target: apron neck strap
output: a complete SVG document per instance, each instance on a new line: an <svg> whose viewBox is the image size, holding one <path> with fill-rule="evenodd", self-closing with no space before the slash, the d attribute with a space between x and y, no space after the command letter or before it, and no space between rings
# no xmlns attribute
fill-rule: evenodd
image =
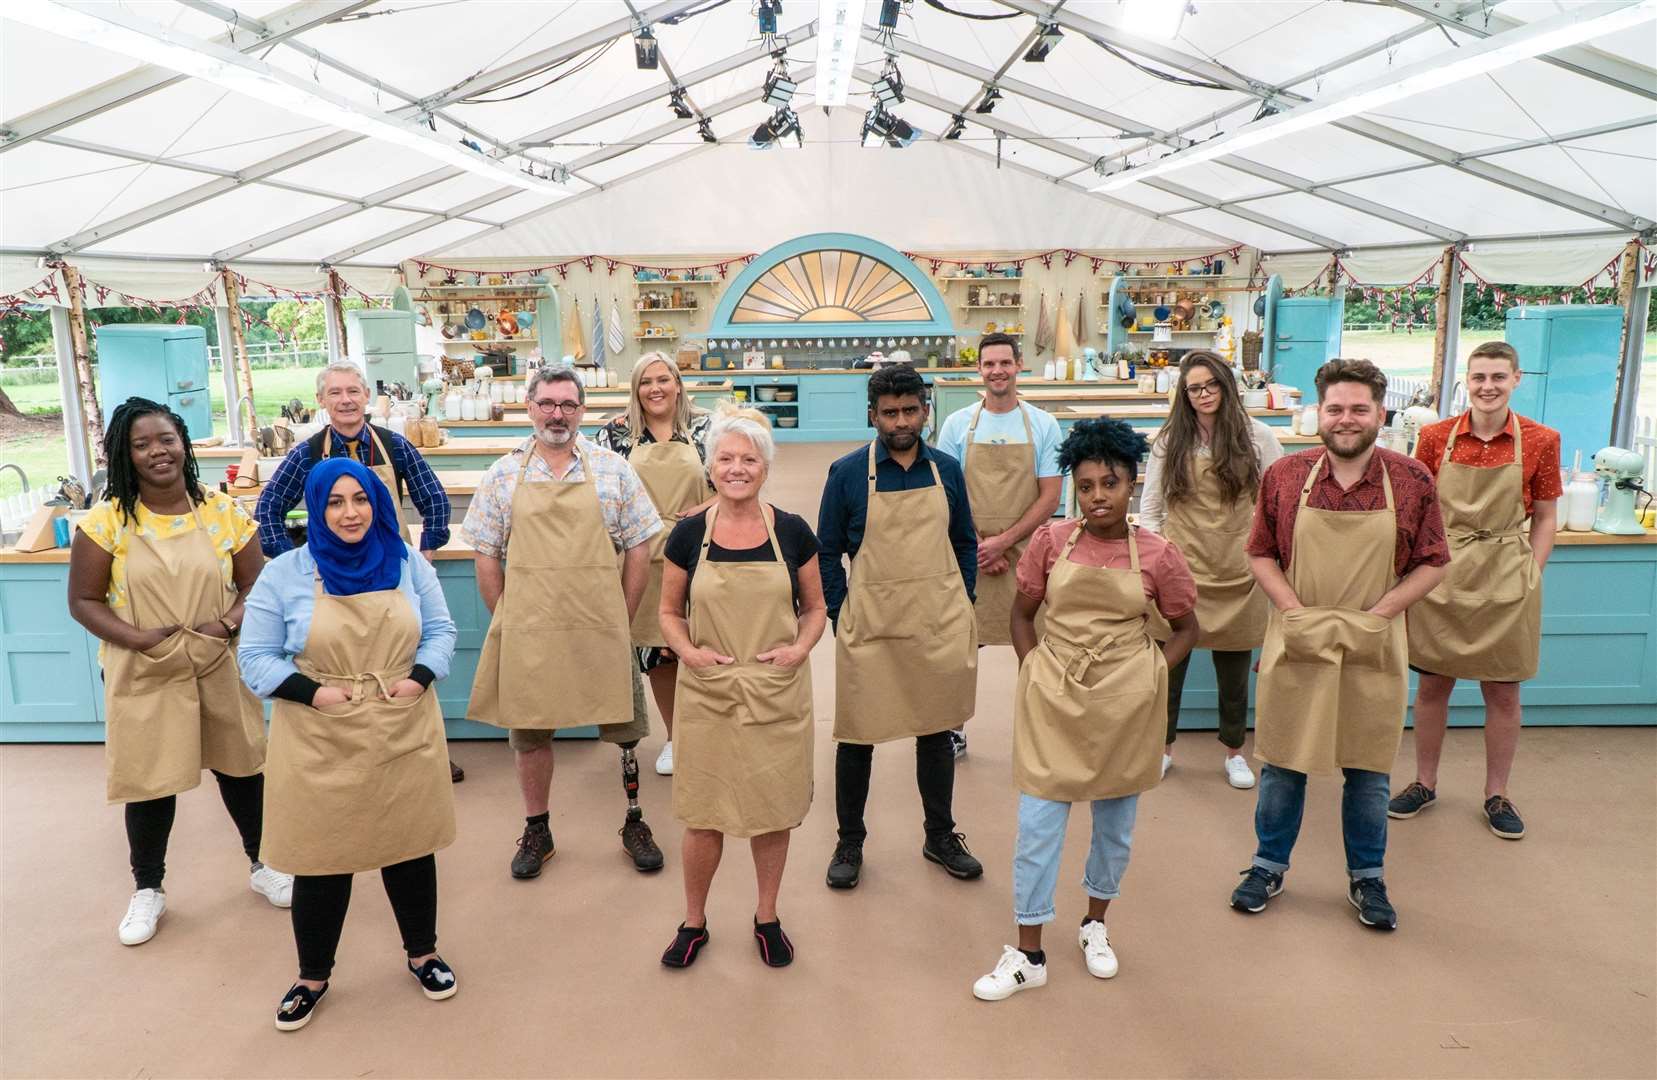
<svg viewBox="0 0 1657 1080"><path fill-rule="evenodd" d="M1130 526L1126 537L1131 570L1136 573L1141 569L1136 537L1137 527ZM1085 522L1081 522L1073 531L1061 550L1059 557L1060 561L1067 561L1086 528Z"/></svg>
<svg viewBox="0 0 1657 1080"><path fill-rule="evenodd" d="M1514 462L1523 467L1522 448L1522 427L1519 422L1518 414L1509 407L1509 416L1503 430L1511 428L1514 444ZM1461 417L1457 419L1452 425L1440 466L1449 463L1455 440L1460 433ZM1466 432L1471 433L1472 410L1464 414L1466 421Z"/></svg>
<svg viewBox="0 0 1657 1080"><path fill-rule="evenodd" d="M1308 506L1309 495L1323 467L1328 463L1329 455L1325 452L1313 467L1302 487L1298 505L1301 510ZM1379 461L1386 510L1395 511L1393 491L1389 472L1384 461Z"/></svg>
<svg viewBox="0 0 1657 1080"><path fill-rule="evenodd" d="M538 453L535 437L531 436L530 442L518 452L522 463L513 483L514 491L522 481L533 459L541 459L551 475L552 469ZM573 443L572 453L581 467L584 480L591 476L586 454L578 435ZM562 477L554 475L554 481L562 481Z"/></svg>
<svg viewBox="0 0 1657 1080"><path fill-rule="evenodd" d="M868 457L867 494L871 501L876 489L876 448L878 440L869 443ZM941 478L935 463L931 458L927 457L927 463L931 472L934 485L941 487ZM924 450L924 444L916 451L919 457Z"/></svg>
<svg viewBox="0 0 1657 1080"><path fill-rule="evenodd" d="M1024 428L1027 443L1034 445L1033 431L1029 416L1028 409L1020 398L1017 405ZM976 406L967 430L967 444L970 445L982 414L986 411L984 403L980 401Z"/></svg>
<svg viewBox="0 0 1657 1080"><path fill-rule="evenodd" d="M717 515L718 505L717 500L706 512L704 536L701 545L700 562L706 564L710 547L713 541L714 527ZM767 531L769 544L776 562L783 563L783 558L775 530L770 508L760 502L760 514Z"/></svg>

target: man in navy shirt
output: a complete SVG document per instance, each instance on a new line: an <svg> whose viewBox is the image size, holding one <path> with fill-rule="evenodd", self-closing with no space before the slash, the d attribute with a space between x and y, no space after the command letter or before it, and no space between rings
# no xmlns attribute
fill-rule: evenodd
<svg viewBox="0 0 1657 1080"><path fill-rule="evenodd" d="M911 366L893 365L873 373L868 384L870 418L879 438L834 462L825 485L818 524L819 560L827 609L836 631L836 801L840 837L826 876L829 887L850 889L860 881L873 744L909 737L916 739L916 775L924 810L924 856L960 880L982 876L982 865L967 850L952 818L954 759L951 731L972 714L976 688L977 628L972 606L977 567L977 541L962 468L955 458L927 446L921 437L928 419L927 386ZM852 560L849 584L841 557Z"/></svg>

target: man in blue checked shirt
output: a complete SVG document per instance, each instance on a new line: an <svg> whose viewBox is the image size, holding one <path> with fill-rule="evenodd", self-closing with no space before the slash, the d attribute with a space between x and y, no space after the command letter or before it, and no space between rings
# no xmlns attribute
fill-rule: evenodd
<svg viewBox="0 0 1657 1080"><path fill-rule="evenodd" d="M379 473L400 504L405 489L423 518L423 530L418 547L427 560L449 540L450 501L424 457L401 435L366 423L371 390L360 368L347 361L332 362L317 376L317 403L327 411L330 425L288 453L260 495L255 514L260 545L268 559L294 548L284 528L285 514L303 500L305 479L313 465L326 456L349 456ZM464 779L464 771L450 759L451 778L455 783Z"/></svg>
<svg viewBox="0 0 1657 1080"><path fill-rule="evenodd" d="M317 401L329 416L329 426L289 452L266 485L255 510L260 546L270 559L294 547L283 526L286 513L302 501L305 480L312 466L326 456L348 456L378 471L389 467L395 476L381 476L400 501L405 490L425 523L418 546L428 560L449 540L450 503L447 494L423 456L400 434L366 423L371 391L360 368L348 361L331 362L317 377Z"/></svg>

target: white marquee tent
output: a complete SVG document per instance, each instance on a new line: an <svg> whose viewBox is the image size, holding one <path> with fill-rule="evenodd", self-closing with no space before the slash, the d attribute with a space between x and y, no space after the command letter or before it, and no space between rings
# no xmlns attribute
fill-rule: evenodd
<svg viewBox="0 0 1657 1080"><path fill-rule="evenodd" d="M43 257L68 259L101 283L151 299L181 299L213 284L215 261L282 288L314 288L326 263L358 289L384 293L402 259L541 261L574 254L755 252L793 235L830 229L868 233L906 250L987 252L1067 247L1102 252L1257 248L1295 285L1309 282L1338 250L1360 281L1408 282L1451 243L1489 281L1578 283L1657 224L1657 33L1649 0L1379 0L1196 0L1171 40L1130 32L1121 0L911 0L883 42L879 0L784 0L773 39L761 40L757 0L316 0L286 4L261 0L7 0L0 20L0 296L39 282ZM1557 24L1602 19L1634 8L1648 18L1526 58L1231 152L1226 142L1320 106L1365 106L1370 89L1501 51ZM761 98L776 48L794 82L803 148L751 150L748 136L774 112ZM911 146L864 148L859 128L890 49L906 88L889 110L923 133ZM854 59L846 104L818 107L818 54L831 52L822 20L847 12L840 50ZM633 37L646 24L660 51L656 69L637 67ZM1163 154L1210 159L1136 180ZM1060 36L1042 63L1022 58L1053 27ZM991 112L978 112L990 86L1000 95Z"/></svg>

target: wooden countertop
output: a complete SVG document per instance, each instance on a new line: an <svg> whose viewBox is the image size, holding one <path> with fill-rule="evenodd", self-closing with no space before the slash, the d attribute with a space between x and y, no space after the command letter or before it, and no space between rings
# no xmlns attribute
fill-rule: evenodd
<svg viewBox="0 0 1657 1080"><path fill-rule="evenodd" d="M1638 536L1607 535L1590 532L1559 532L1556 538L1556 546L1563 547L1585 546L1657 546L1657 531L1649 531ZM23 564L66 564L69 559L69 548L51 549L40 552L18 552L10 548L0 548L0 565ZM448 544L437 551L437 560L470 560L475 552L456 530ZM441 471L439 477L453 474Z"/></svg>

